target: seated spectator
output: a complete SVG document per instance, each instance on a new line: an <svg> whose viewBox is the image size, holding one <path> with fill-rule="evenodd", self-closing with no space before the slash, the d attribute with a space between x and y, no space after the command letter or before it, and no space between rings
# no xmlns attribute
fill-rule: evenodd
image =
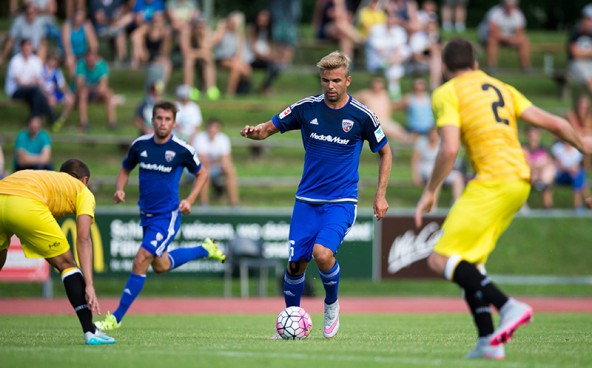
<svg viewBox="0 0 592 368"><path fill-rule="evenodd" d="M294 55L294 51L298 41L298 32L302 10L301 0L270 0L270 7L272 22L272 38L276 47L276 52L277 62L281 70L292 63Z"/></svg>
<svg viewBox="0 0 592 368"><path fill-rule="evenodd" d="M588 96L592 95L592 3L583 8L581 19L574 28L569 38L568 50L569 64L568 69L569 79L575 83L575 87L583 87ZM581 91L574 91L574 93L577 97Z"/></svg>
<svg viewBox="0 0 592 368"><path fill-rule="evenodd" d="M61 47L61 28L58 24L57 19L57 13L58 7L57 0L25 0L24 4L31 3L35 5L38 11L38 16L42 21L44 25L45 31L45 35L46 39L53 42L57 47Z"/></svg>
<svg viewBox="0 0 592 368"><path fill-rule="evenodd" d="M6 95L15 100L22 100L28 104L30 109L31 115L36 116L45 115L51 124L54 122L55 118L46 96L43 92L43 85L42 72L43 68L41 59L33 53L33 46L31 41L27 39L23 39L20 44L20 52L13 56L9 63L6 75L5 88Z"/></svg>
<svg viewBox="0 0 592 368"><path fill-rule="evenodd" d="M133 2L132 11L126 13L117 20L110 29L110 33L113 35L117 35L121 32L125 32L130 37L132 53L141 51L135 51L143 48L145 40L144 36L150 27L154 14L158 12L164 13L165 9L164 0L137 0Z"/></svg>
<svg viewBox="0 0 592 368"><path fill-rule="evenodd" d="M53 170L53 165L51 161L51 140L49 135L46 131L42 129L42 119L38 116L31 116L27 123L27 128L20 131L16 137L14 159L14 171L29 169L38 170Z"/></svg>
<svg viewBox="0 0 592 368"><path fill-rule="evenodd" d="M411 52L410 62L406 66L406 74L430 73L430 86L433 90L441 84L442 77L441 62L441 51L442 47L436 10L436 4L430 0L423 1L422 7L418 13L420 29L409 36L409 45Z"/></svg>
<svg viewBox="0 0 592 368"><path fill-rule="evenodd" d="M411 164L412 176L414 184L419 187L423 187L431 175L439 149L440 144L440 140L437 129L435 125L426 136L421 136L416 140L412 156ZM465 183L462 173L456 169L452 169L450 173L444 181L444 184L451 186L453 201L457 200L463 192ZM439 189L436 198L434 205L436 208Z"/></svg>
<svg viewBox="0 0 592 368"><path fill-rule="evenodd" d="M144 33L144 42L138 47L134 47L132 56L131 67L135 69L140 66L148 65L148 85L157 80L164 81L165 87L169 79L172 67L170 60L171 44L171 32L166 22L164 12L157 12L153 14L150 26Z"/></svg>
<svg viewBox="0 0 592 368"><path fill-rule="evenodd" d="M279 73L279 67L276 61L276 55L274 51L271 37L272 35L271 18L268 10L260 10L256 15L255 22L249 26L247 34L247 39L249 50L252 56L251 67L254 69L264 69L266 74L262 84L258 91L268 95L271 91L271 87L275 79Z"/></svg>
<svg viewBox="0 0 592 368"><path fill-rule="evenodd" d="M62 41L64 53L64 60L70 77L74 75L77 62L82 58L88 50L92 50L98 53L98 40L91 22L87 18L85 10L81 9L77 9L74 13L73 17L65 21L62 30Z"/></svg>
<svg viewBox="0 0 592 368"><path fill-rule="evenodd" d="M523 13L518 7L518 0L501 0L501 5L495 6L488 11L485 18L479 26L478 31L478 37L481 43L486 46L487 60L487 66L491 72L497 71L498 53L500 46L515 48L518 50L521 66L524 71L531 72L530 49L530 44L525 32L526 26L526 21Z"/></svg>
<svg viewBox="0 0 592 368"><path fill-rule="evenodd" d="M83 133L89 130L88 109L88 102L103 102L105 106L109 129L117 129L117 122L115 105L113 97L113 92L109 87L109 68L106 61L99 56L95 51L89 49L83 58L78 61L75 74L75 92L80 118L80 128Z"/></svg>
<svg viewBox="0 0 592 368"><path fill-rule="evenodd" d="M313 28L318 39L336 41L340 50L353 60L355 46L361 44L365 41L353 24L353 10L349 3L345 0L317 0L313 15Z"/></svg>
<svg viewBox="0 0 592 368"><path fill-rule="evenodd" d="M203 91L210 100L217 100L221 94L216 84L216 68L212 47L213 37L205 19L200 17L192 21L191 26L189 39L180 45L183 58L183 81L185 85L191 86L195 86L195 69L198 68L201 80L200 87L192 89L190 98L198 101Z"/></svg>
<svg viewBox="0 0 592 368"><path fill-rule="evenodd" d="M442 19L442 27L445 32L450 32L454 30L459 33L463 33L466 28L466 17L467 11L466 11L468 0L443 0L442 5L441 11Z"/></svg>
<svg viewBox="0 0 592 368"><path fill-rule="evenodd" d="M399 25L405 29L408 34L412 34L420 29L418 14L418 3L414 0L388 0L385 8L388 15L396 16L399 20Z"/></svg>
<svg viewBox="0 0 592 368"><path fill-rule="evenodd" d="M378 76L374 76L371 81L370 88L360 90L352 96L365 105L376 114L381 124L382 129L389 139L395 140L404 143L412 143L412 138L399 123L392 118L394 104L390 100L389 94L385 87L384 77Z"/></svg>
<svg viewBox="0 0 592 368"><path fill-rule="evenodd" d="M39 16L37 7L32 3L26 3L24 9L24 14L18 15L11 24L7 38L4 47L0 56L0 66L2 66L12 50L12 54L15 55L20 52L21 45L23 40L27 40L31 43L32 51L43 61L46 55L46 44L45 39L46 35L45 26L45 21Z"/></svg>
<svg viewBox="0 0 592 368"><path fill-rule="evenodd" d="M412 140L415 140L419 136L425 136L429 134L435 125L435 122L431 106L431 97L427 90L426 82L422 78L418 78L413 81L413 92L404 96L400 101L395 103L394 106L397 109L406 109L407 121L407 130L412 134Z"/></svg>
<svg viewBox="0 0 592 368"><path fill-rule="evenodd" d="M164 91L164 83L161 81L156 81L147 89L147 94L144 98L138 105L136 108L134 118L134 123L138 130L140 135L151 134L153 131L152 118L154 105L158 102L162 100L162 95Z"/></svg>
<svg viewBox="0 0 592 368"><path fill-rule="evenodd" d="M68 86L59 65L59 56L55 53L50 53L42 70L43 86L44 92L47 97L50 107L54 108L58 105L63 105L63 108L59 118L54 123L52 128L54 132L58 132L62 127L66 121L75 103L75 99Z"/></svg>
<svg viewBox="0 0 592 368"><path fill-rule="evenodd" d="M222 132L222 123L216 119L210 119L207 123L207 131L199 133L192 143L196 150L202 163L209 174L208 178L209 182L217 194L227 193L229 202L231 206L239 206L238 184L231 155L231 143L229 138L226 134ZM205 206L209 205L209 185L207 185L201 190L200 197L201 204Z"/></svg>
<svg viewBox="0 0 592 368"><path fill-rule="evenodd" d="M251 66L246 54L247 48L244 31L244 15L240 12L236 11L229 14L228 19L220 21L212 41L214 48L214 56L216 61L219 66L229 71L226 93L230 98L238 93L248 93L250 89Z"/></svg>
<svg viewBox="0 0 592 368"><path fill-rule="evenodd" d="M551 148L551 152L554 158L557 171L555 179L555 183L559 185L571 186L573 193L574 208L581 211L586 200L589 196L586 184L586 173L582 165L583 155L574 147L562 141L557 141Z"/></svg>
<svg viewBox="0 0 592 368"><path fill-rule="evenodd" d="M400 99L402 94L400 84L400 80L403 76L405 71L404 64L408 59L410 55L410 51L407 45L407 34L403 28L399 25L399 18L393 14L387 16L387 23L375 25L371 30L366 43L366 69L372 73L383 72L388 82L387 87L391 100L396 101Z"/></svg>
<svg viewBox="0 0 592 368"><path fill-rule="evenodd" d="M200 10L196 0L168 0L166 3L166 9L167 17L170 23L173 33L178 34L178 39L177 44L181 45L186 42L190 34L190 30L192 21L200 17Z"/></svg>
<svg viewBox="0 0 592 368"><path fill-rule="evenodd" d="M358 13L358 17L357 22L358 26L358 30L363 39L367 39L371 30L373 26L386 23L386 14L385 10L384 5L381 0L370 0L366 5L361 7Z"/></svg>
<svg viewBox="0 0 592 368"><path fill-rule="evenodd" d="M177 101L176 104L178 111L176 115L176 124L173 133L184 141L187 142L193 142L198 133L203 121L201 110L198 104L190 100L191 87L187 85L180 85L176 90Z"/></svg>
<svg viewBox="0 0 592 368"><path fill-rule="evenodd" d="M90 0L89 9L90 18L93 24L96 33L99 38L104 37L108 37L115 48L115 61L118 66L122 65L127 56L127 52L126 35L124 30L119 30L112 33L110 30L125 16L126 12L124 0Z"/></svg>
<svg viewBox="0 0 592 368"><path fill-rule="evenodd" d="M527 142L524 148L527 160L531 169L531 183L534 190L541 193L543 205L544 209L551 209L553 206L552 187L556 174L556 168L552 158L548 151L548 149L540 144L541 132L539 128L530 125L527 129Z"/></svg>

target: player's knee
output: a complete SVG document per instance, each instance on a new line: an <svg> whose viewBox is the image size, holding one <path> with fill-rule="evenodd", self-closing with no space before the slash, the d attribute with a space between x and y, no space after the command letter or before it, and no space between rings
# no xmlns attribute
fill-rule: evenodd
<svg viewBox="0 0 592 368"><path fill-rule="evenodd" d="M315 260L317 264L320 268L325 269L327 268L327 266L331 267L334 263L334 255L333 253L330 249L326 248L324 250L316 252L314 256Z"/></svg>

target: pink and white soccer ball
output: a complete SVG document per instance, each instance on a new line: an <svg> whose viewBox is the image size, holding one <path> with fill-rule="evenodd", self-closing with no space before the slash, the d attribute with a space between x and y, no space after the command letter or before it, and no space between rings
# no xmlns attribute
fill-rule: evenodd
<svg viewBox="0 0 592 368"><path fill-rule="evenodd" d="M308 313L303 308L295 306L291 306L281 311L278 316L276 322L277 333L284 339L289 340L298 340L307 338L312 330L312 321Z"/></svg>

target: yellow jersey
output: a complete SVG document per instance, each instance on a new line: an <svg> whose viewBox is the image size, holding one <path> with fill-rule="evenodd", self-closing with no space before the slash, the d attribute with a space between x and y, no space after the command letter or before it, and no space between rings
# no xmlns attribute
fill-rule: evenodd
<svg viewBox="0 0 592 368"><path fill-rule="evenodd" d="M37 200L46 205L52 214L56 218L71 214L82 215L82 214L91 216L94 221L95 205L95 197L85 184L79 180L66 173L60 172L40 170L22 170L14 173L0 180L0 194L19 196L32 199Z"/></svg>
<svg viewBox="0 0 592 368"><path fill-rule="evenodd" d="M464 73L450 80L435 90L432 96L432 105L437 127L452 125L460 128L461 139L476 175L475 180L484 181L507 181L519 179L530 181L530 169L518 137L517 120L525 109L531 106L531 102L513 87L498 80L479 70Z"/></svg>

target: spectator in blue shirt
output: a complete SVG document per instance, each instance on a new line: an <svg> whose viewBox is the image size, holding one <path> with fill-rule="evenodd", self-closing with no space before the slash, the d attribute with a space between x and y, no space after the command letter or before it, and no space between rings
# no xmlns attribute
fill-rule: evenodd
<svg viewBox="0 0 592 368"><path fill-rule="evenodd" d="M49 135L46 131L42 129L42 121L40 116L33 116L29 118L26 129L21 130L16 137L14 159L14 171L29 169L40 170L53 170L53 165L51 161L51 140Z"/></svg>

